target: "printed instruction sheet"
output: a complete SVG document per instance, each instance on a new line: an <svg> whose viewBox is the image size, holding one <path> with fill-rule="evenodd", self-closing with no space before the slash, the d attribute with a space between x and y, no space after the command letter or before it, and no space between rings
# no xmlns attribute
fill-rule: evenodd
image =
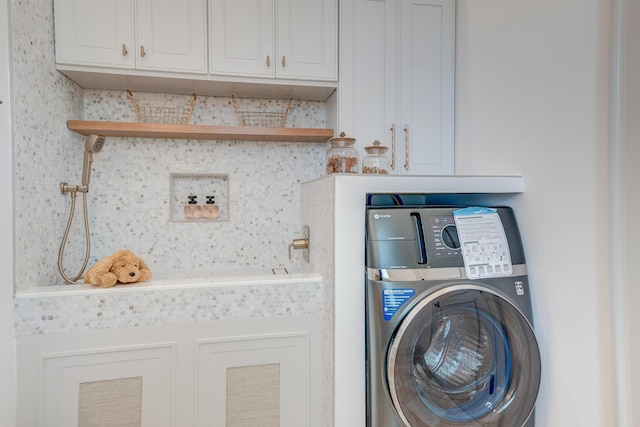
<svg viewBox="0 0 640 427"><path fill-rule="evenodd" d="M512 274L513 270L508 243L500 217L495 209L483 207L471 207L458 210L453 212L464 261L467 278L474 279L508 276Z"/></svg>

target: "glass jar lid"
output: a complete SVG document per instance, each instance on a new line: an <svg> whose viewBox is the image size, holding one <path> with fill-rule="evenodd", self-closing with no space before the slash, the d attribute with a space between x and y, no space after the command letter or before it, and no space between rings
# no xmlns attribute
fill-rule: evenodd
<svg viewBox="0 0 640 427"><path fill-rule="evenodd" d="M365 147L365 149L368 154L375 155L381 155L385 154L388 150L388 146L382 146L380 141L376 139L373 143L373 145Z"/></svg>
<svg viewBox="0 0 640 427"><path fill-rule="evenodd" d="M355 142L355 138L350 137L346 137L346 136L345 132L341 132L338 137L334 137L329 140L330 141L332 146L349 146L354 144Z"/></svg>

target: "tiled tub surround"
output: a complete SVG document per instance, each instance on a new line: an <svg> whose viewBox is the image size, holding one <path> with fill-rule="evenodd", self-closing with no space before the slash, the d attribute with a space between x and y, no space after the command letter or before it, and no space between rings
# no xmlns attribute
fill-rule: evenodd
<svg viewBox="0 0 640 427"><path fill-rule="evenodd" d="M270 271L255 271L250 274L216 273L191 277L169 278L140 283L104 289L86 285L64 285L33 289L15 297L14 326L16 336L125 327L152 326L174 323L253 318L285 317L320 314L323 309L323 285L321 276L306 273L274 274Z"/></svg>
<svg viewBox="0 0 640 427"><path fill-rule="evenodd" d="M323 174L324 144L142 139L114 138L109 137L101 153L95 156L89 203L89 211L92 234L96 237L92 246L93 260L122 248L131 249L152 268L177 271L207 271L219 268L255 268L282 265L295 268L301 265L303 257L296 255L289 262L287 252L288 244L302 233L300 218L300 183ZM224 174L228 176L228 184L226 222L171 223L170 178L170 174ZM108 91L85 91L85 120L133 121L125 93ZM235 125L237 121L229 98L199 97L191 123ZM289 123L290 127L323 126L324 108L317 103L295 102L290 113ZM269 101L254 100L255 105ZM206 202L202 194L198 203ZM217 193L223 189L211 189Z"/></svg>
<svg viewBox="0 0 640 427"><path fill-rule="evenodd" d="M302 230L299 216L300 182L322 175L325 144L138 139L108 137L101 153L95 154L88 203L89 219L92 238L92 262L123 248L132 250L152 267L186 271L205 271L216 268L241 267L255 268L275 265L300 266L301 257L287 258L287 246ZM194 174L226 174L229 178L227 222L207 223L171 223L170 178L171 173ZM132 121L132 113L124 93L107 91L85 91L85 118L91 120ZM228 98L199 98L194 112L193 123L236 124L236 118ZM72 273L79 268L84 250L83 231L80 226L82 213L78 203L72 236L65 257L65 269ZM324 110L315 103L295 103L290 115L290 123L300 126L323 126ZM55 240L52 245L56 247L65 222L59 224L59 233L50 233ZM57 195L67 203L62 208L69 212L70 198ZM70 169L79 171L82 165L79 159ZM61 282L56 276L42 285ZM47 264L55 267L55 252ZM80 140L76 148L81 153L83 146Z"/></svg>

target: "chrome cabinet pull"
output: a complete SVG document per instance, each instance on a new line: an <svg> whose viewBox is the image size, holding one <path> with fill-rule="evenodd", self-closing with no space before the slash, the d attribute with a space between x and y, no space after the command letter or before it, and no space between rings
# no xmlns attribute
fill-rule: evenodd
<svg viewBox="0 0 640 427"><path fill-rule="evenodd" d="M128 55L128 51L126 47L126 44L122 44L122 54L123 56L127 56Z"/></svg>
<svg viewBox="0 0 640 427"><path fill-rule="evenodd" d="M405 164L404 166L407 171L409 170L409 127L407 123L404 128L405 138Z"/></svg>
<svg viewBox="0 0 640 427"><path fill-rule="evenodd" d="M391 133L391 161L390 168L395 171L395 145L396 147L395 140L395 123L390 127Z"/></svg>
<svg viewBox="0 0 640 427"><path fill-rule="evenodd" d="M270 57L268 54L266 57L266 66L269 67L270 67Z"/></svg>
<svg viewBox="0 0 640 427"><path fill-rule="evenodd" d="M286 65L285 56L282 56L282 67L285 67Z"/></svg>
<svg viewBox="0 0 640 427"><path fill-rule="evenodd" d="M145 57L146 53L145 52L144 46L142 44L140 47L140 55L141 57Z"/></svg>

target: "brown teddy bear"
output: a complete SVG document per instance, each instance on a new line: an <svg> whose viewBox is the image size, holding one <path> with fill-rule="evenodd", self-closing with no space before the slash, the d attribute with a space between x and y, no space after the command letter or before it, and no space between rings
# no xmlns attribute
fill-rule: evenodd
<svg viewBox="0 0 640 427"><path fill-rule="evenodd" d="M108 256L97 262L87 271L84 277L84 282L105 288L112 287L118 283L127 284L145 281L151 279L152 274L145 262L139 258L133 253L127 250L120 250L112 255Z"/></svg>

